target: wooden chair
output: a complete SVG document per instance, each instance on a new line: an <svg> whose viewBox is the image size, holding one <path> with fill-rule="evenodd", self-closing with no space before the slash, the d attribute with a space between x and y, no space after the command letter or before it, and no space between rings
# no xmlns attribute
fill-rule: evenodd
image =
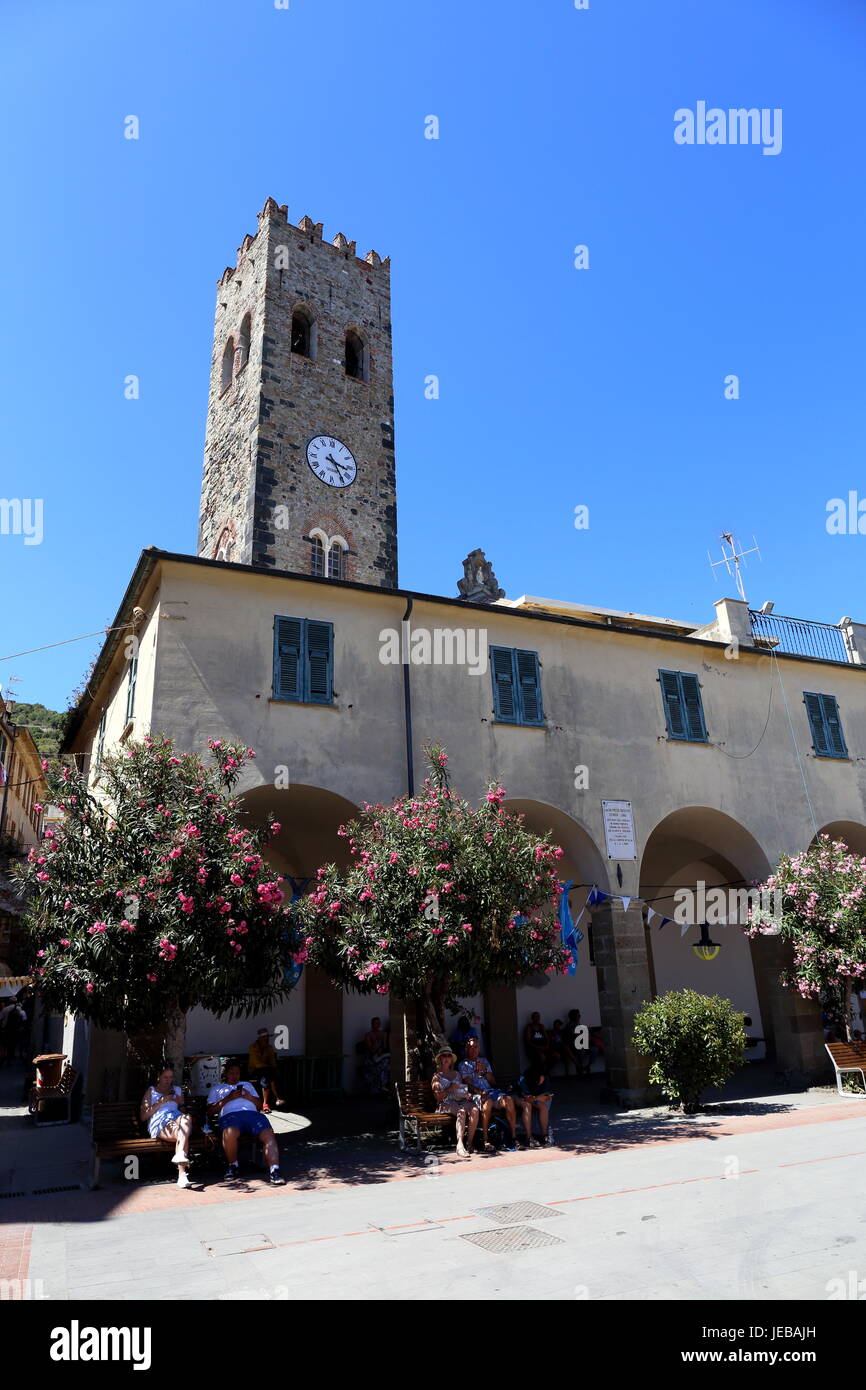
<svg viewBox="0 0 866 1390"><path fill-rule="evenodd" d="M435 1131L441 1134L446 1127L455 1126L455 1117L451 1114L438 1112L430 1081L396 1081L395 1088L399 1112L399 1141L401 1150L405 1151L413 1141L417 1153L422 1153L425 1132Z"/></svg>
<svg viewBox="0 0 866 1390"><path fill-rule="evenodd" d="M56 1086L43 1086L31 1085L29 1093L28 1109L35 1122L42 1127L71 1123L73 1094L75 1086L79 1078L79 1071L66 1062L60 1080ZM46 1101L62 1105L64 1112L62 1119L40 1120L40 1114Z"/></svg>
<svg viewBox="0 0 866 1390"><path fill-rule="evenodd" d="M865 1042L825 1043L825 1047L834 1066L838 1093L846 1098L857 1099L866 1097L866 1046ZM846 1092L842 1086L842 1075L848 1073L859 1073L864 1087L863 1092Z"/></svg>

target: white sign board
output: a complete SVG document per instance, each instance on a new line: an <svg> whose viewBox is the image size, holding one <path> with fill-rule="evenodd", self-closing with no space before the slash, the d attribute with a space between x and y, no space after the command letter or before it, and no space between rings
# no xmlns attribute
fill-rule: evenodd
<svg viewBox="0 0 866 1390"><path fill-rule="evenodd" d="M632 805L628 800L602 800L602 804L605 838L608 857L615 860L637 860L636 841Z"/></svg>

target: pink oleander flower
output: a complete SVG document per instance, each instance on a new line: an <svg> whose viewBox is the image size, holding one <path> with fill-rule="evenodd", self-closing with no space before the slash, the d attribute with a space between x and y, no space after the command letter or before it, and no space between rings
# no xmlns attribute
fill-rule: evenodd
<svg viewBox="0 0 866 1390"><path fill-rule="evenodd" d="M87 993L92 993L94 990L94 986L92 982L88 982L85 987Z"/></svg>

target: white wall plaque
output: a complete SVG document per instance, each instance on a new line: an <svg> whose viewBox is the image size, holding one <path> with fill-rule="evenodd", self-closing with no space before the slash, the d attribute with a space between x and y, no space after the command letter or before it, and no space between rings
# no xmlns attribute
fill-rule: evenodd
<svg viewBox="0 0 866 1390"><path fill-rule="evenodd" d="M630 802L625 800L602 800L603 819L607 852L609 858L615 860L637 860L635 831L632 806Z"/></svg>

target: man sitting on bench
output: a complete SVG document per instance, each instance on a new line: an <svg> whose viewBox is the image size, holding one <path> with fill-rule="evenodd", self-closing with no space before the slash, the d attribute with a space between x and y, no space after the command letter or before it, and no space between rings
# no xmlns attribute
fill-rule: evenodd
<svg viewBox="0 0 866 1390"><path fill-rule="evenodd" d="M229 1063L225 1069L223 1082L212 1088L207 1099L209 1115L218 1119L223 1146L228 1165L224 1181L231 1182L237 1180L239 1173L237 1156L239 1135L247 1134L257 1138L262 1144L270 1170L270 1184L276 1186L284 1185L285 1181L280 1172L278 1147L275 1134L268 1120L260 1113L262 1102L252 1082L240 1082L240 1066L236 1063Z"/></svg>
<svg viewBox="0 0 866 1390"><path fill-rule="evenodd" d="M509 1151L516 1149L516 1113L514 1101L505 1091L496 1087L494 1075L487 1059L479 1055L480 1048L477 1037L469 1037L465 1044L465 1060L458 1064L458 1071L464 1081L476 1095L480 1105L484 1147L489 1153L493 1148L488 1139L489 1122L495 1108L504 1110L510 1131L510 1139L502 1146Z"/></svg>

